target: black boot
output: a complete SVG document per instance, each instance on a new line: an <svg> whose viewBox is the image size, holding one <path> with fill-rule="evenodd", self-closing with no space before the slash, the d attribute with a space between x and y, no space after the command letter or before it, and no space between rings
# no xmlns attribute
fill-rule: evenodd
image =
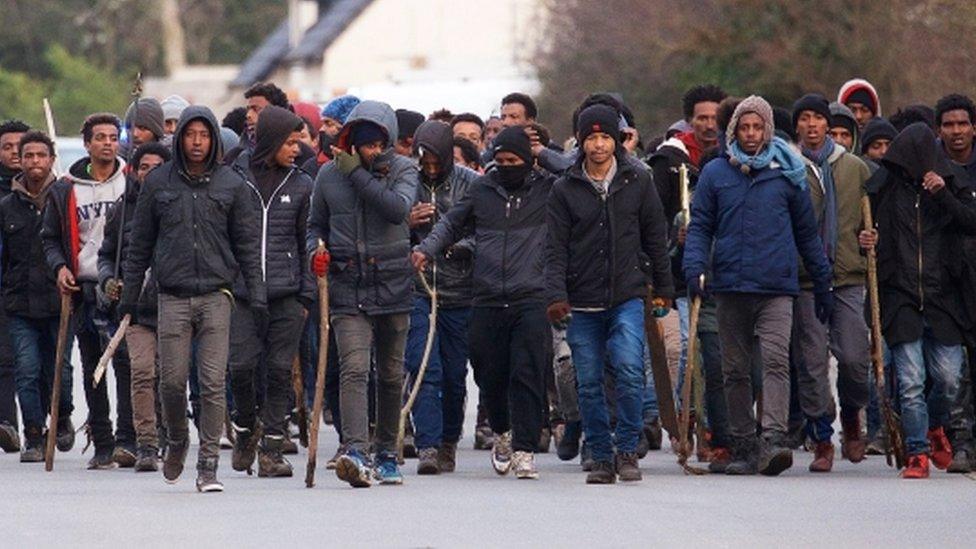
<svg viewBox="0 0 976 549"><path fill-rule="evenodd" d="M197 468L198 474L196 481L196 487L199 492L222 492L224 488L223 484L217 480L216 474L218 458L202 458L198 460Z"/></svg>
<svg viewBox="0 0 976 549"><path fill-rule="evenodd" d="M760 438L759 472L764 475L769 476L776 476L791 467L793 459L791 449L787 447L782 435L767 435Z"/></svg>
<svg viewBox="0 0 976 549"><path fill-rule="evenodd" d="M581 423L579 420L565 423L563 435L557 445L557 455L560 460L565 461L569 461L575 458L579 454L580 448L580 440L582 433Z"/></svg>
<svg viewBox="0 0 976 549"><path fill-rule="evenodd" d="M735 438L732 445L732 461L725 468L725 474L732 475L755 475L758 471L758 441L756 437Z"/></svg>
<svg viewBox="0 0 976 549"><path fill-rule="evenodd" d="M24 435L25 441L25 445L20 455L20 462L24 463L43 462L45 459L45 439L42 427L33 426L31 427L25 427L25 431Z"/></svg>
<svg viewBox="0 0 976 549"><path fill-rule="evenodd" d="M231 423L235 434L235 438L232 455L232 468L236 471L245 471L249 474L253 474L252 467L256 457L256 449L261 436L261 426L259 421L256 421L252 427L242 427L235 423Z"/></svg>
<svg viewBox="0 0 976 549"><path fill-rule="evenodd" d="M153 446L147 445L141 445L137 448L136 455L136 459L134 465L135 472L154 472L158 470L158 449Z"/></svg>

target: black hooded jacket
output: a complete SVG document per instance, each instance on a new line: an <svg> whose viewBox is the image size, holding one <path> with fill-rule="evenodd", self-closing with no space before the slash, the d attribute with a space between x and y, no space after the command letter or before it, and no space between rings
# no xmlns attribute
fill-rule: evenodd
<svg viewBox="0 0 976 549"><path fill-rule="evenodd" d="M431 222L411 229L411 242L418 245L428 235L436 222L467 194L471 185L479 176L475 171L454 164L453 149L453 132L448 124L437 121L426 121L418 128L414 136L414 150L418 152L425 150L437 156L440 164L440 171L437 178L432 180L421 170L415 203L430 203L436 198L436 214ZM474 244L472 234L466 234L446 252L439 255L434 259L437 269L436 285L440 305L446 308L471 306L471 285L472 255ZM426 296L426 292L418 280L415 290L418 295Z"/></svg>
<svg viewBox="0 0 976 549"><path fill-rule="evenodd" d="M296 295L307 307L315 300L316 286L309 269L303 268L308 214L313 182L307 174L295 166L281 167L275 163L274 156L291 134L303 121L288 110L270 105L261 112L256 129L256 141L253 153L245 151L238 156L234 165L245 177L259 204L261 236L261 261L269 300ZM239 297L249 301L243 279L239 277L234 292Z"/></svg>
<svg viewBox="0 0 976 549"><path fill-rule="evenodd" d="M972 321L963 304L965 273L965 262L960 252L965 235L976 235L976 190L968 182L956 177L939 150L935 135L924 123L916 123L907 128L893 141L878 170L866 184L879 236L877 248L879 286L883 332L887 344L894 345L921 339L925 322L930 326L936 339L947 346L968 341ZM933 195L921 187L923 176L932 170L944 178L946 186Z"/></svg>
<svg viewBox="0 0 976 549"><path fill-rule="evenodd" d="M43 245L39 234L43 219L43 212L23 191L14 190L0 201L0 238L2 242L2 302L6 313L29 318L45 318L58 317L60 313L60 302L54 274L47 266Z"/></svg>
<svg viewBox="0 0 976 549"><path fill-rule="evenodd" d="M631 299L646 296L648 283L653 283L656 296L674 298L674 293L668 253L667 222L651 175L645 170L636 169L622 157L618 155L616 172L604 199L583 172L583 158L554 183L548 206L548 233L546 259L549 302L568 301L573 307L590 308L611 308Z"/></svg>
<svg viewBox="0 0 976 549"><path fill-rule="evenodd" d="M262 276L259 206L240 173L219 163L222 154L219 136L219 126L212 112L206 107L192 106L184 110L174 136L174 158L150 172L139 195L132 226L127 257L123 265L124 281L122 303L135 305L147 270L152 264L160 292L181 297L191 297L231 289L239 272L245 280L252 306L258 308L266 305L266 294ZM204 174L192 177L187 170L181 138L190 122L202 120L210 131L211 145Z"/></svg>

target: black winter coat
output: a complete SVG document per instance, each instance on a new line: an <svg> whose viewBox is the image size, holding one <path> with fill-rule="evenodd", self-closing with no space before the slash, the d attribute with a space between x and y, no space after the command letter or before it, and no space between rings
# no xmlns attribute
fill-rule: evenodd
<svg viewBox="0 0 976 549"><path fill-rule="evenodd" d="M190 176L186 170L182 147L174 146L174 158L150 172L139 195L135 212L127 257L123 265L124 283L122 303L136 304L146 271L152 264L160 292L182 297L192 297L232 288L239 272L244 277L253 307L260 308L266 305L266 294L262 276L259 208L243 177L232 168L218 164L221 155L217 122L210 109L192 105L183 112L173 142L181 144L181 137L190 121L201 120L209 127L213 139L205 173L199 177Z"/></svg>
<svg viewBox="0 0 976 549"><path fill-rule="evenodd" d="M40 231L43 221L43 210L38 210L32 201L17 192L12 192L0 201L0 229L2 233L2 291L4 308L7 313L30 318L50 318L60 316L60 300L54 275L47 265Z"/></svg>
<svg viewBox="0 0 976 549"><path fill-rule="evenodd" d="M879 288L883 331L886 343L894 345L920 339L926 322L936 339L947 346L970 341L972 320L964 305L964 289L966 285L966 267L962 251L965 235L976 235L976 190L965 181L955 176L937 149L934 134L921 122L907 128L894 140L879 169L866 184L879 236L877 248ZM930 169L942 176L946 183L945 187L934 195L921 188L921 179Z"/></svg>
<svg viewBox="0 0 976 549"><path fill-rule="evenodd" d="M473 182L466 196L445 214L417 249L430 257L435 257L467 234L474 234L474 258L472 288L472 305L494 307L530 303L544 304L546 298L544 260L547 228L546 221L546 204L554 180L552 176L537 170L530 173L521 187L510 193L496 182L492 171Z"/></svg>
<svg viewBox="0 0 976 549"><path fill-rule="evenodd" d="M656 296L673 298L674 291L667 248L667 225L656 189L649 173L618 159L618 168L604 199L585 175L579 162L554 183L549 200L548 211L547 277L549 302L568 301L571 306L581 308L611 308L631 299L647 296L647 284L652 282Z"/></svg>

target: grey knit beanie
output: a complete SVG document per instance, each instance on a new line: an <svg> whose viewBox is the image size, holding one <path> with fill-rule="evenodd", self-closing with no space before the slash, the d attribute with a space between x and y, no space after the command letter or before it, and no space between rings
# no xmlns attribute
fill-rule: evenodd
<svg viewBox="0 0 976 549"><path fill-rule="evenodd" d="M736 131L740 118L747 113L756 113L764 122L765 127L764 138L764 143L768 145L772 140L775 131L774 122L773 109L767 101L758 95L751 95L740 102L734 112L726 131L726 144L730 149L736 138Z"/></svg>

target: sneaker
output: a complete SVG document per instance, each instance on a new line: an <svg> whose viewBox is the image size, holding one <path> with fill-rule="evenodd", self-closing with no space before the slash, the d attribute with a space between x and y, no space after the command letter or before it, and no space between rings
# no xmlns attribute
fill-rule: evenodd
<svg viewBox="0 0 976 549"><path fill-rule="evenodd" d="M758 471L758 453L757 440L754 436L741 439L738 439L734 442L732 451L731 462L725 467L725 474L738 476L741 475L755 475Z"/></svg>
<svg viewBox="0 0 976 549"><path fill-rule="evenodd" d="M814 453L814 460L809 464L809 472L822 473L830 472L832 469L835 451L833 444L829 441L825 441L817 444Z"/></svg>
<svg viewBox="0 0 976 549"><path fill-rule="evenodd" d="M258 450L258 476L263 478L274 477L293 477L293 471L291 464L283 456L283 450L284 437L265 435L262 440Z"/></svg>
<svg viewBox="0 0 976 549"><path fill-rule="evenodd" d="M563 432L562 438L560 439L556 449L558 458L563 461L569 461L575 458L580 453L580 439L582 430L580 421L566 422Z"/></svg>
<svg viewBox="0 0 976 549"><path fill-rule="evenodd" d="M252 467L256 457L256 449L261 436L261 427L260 422L256 422L253 428L242 427L233 422L232 425L235 435L235 441L233 446L232 459L232 469L236 471L245 471L249 474L252 474Z"/></svg>
<svg viewBox="0 0 976 549"><path fill-rule="evenodd" d="M384 485L399 485L403 483L403 477L398 466L396 455L392 453L379 453L375 459L375 467L373 472L374 478Z"/></svg>
<svg viewBox="0 0 976 549"><path fill-rule="evenodd" d="M904 479L920 479L929 478L929 457L925 454L919 454L908 457L906 467L902 471L900 476Z"/></svg>
<svg viewBox="0 0 976 549"><path fill-rule="evenodd" d="M25 429L25 446L20 455L20 463L26 463L44 462L45 458L45 438L42 428L38 427L29 427Z"/></svg>
<svg viewBox="0 0 976 549"><path fill-rule="evenodd" d="M102 450L96 449L95 455L87 462L87 470L105 470L114 469L117 465L113 458L114 452L111 450Z"/></svg>
<svg viewBox="0 0 976 549"><path fill-rule="evenodd" d="M586 478L586 484L612 484L616 482L616 475L613 464L609 461L594 461L591 469Z"/></svg>
<svg viewBox="0 0 976 549"><path fill-rule="evenodd" d="M878 456L885 455L887 446L887 440L883 429L879 429L877 433L868 441L865 451L866 455L873 455Z"/></svg>
<svg viewBox="0 0 976 549"><path fill-rule="evenodd" d="M960 448L954 452L952 461L947 469L947 473L970 473L972 470L972 466L970 452L965 449Z"/></svg>
<svg viewBox="0 0 976 549"><path fill-rule="evenodd" d="M842 421L842 427L843 431L842 435L841 452L842 458L848 459L851 463L858 463L864 460L866 452L866 442L862 436L860 420L859 416L855 416L854 419L847 421Z"/></svg>
<svg viewBox="0 0 976 549"><path fill-rule="evenodd" d="M437 454L438 467L441 473L450 473L455 471L456 467L456 463L457 443L450 443L442 442Z"/></svg>
<svg viewBox="0 0 976 549"><path fill-rule="evenodd" d="M544 427L540 433L540 439L536 451L538 453L548 453L551 444L552 434L552 430L548 427Z"/></svg>
<svg viewBox="0 0 976 549"><path fill-rule="evenodd" d="M620 481L627 482L642 481L642 474L639 468L639 459L636 452L625 452L616 455L616 459L615 468Z"/></svg>
<svg viewBox="0 0 976 549"><path fill-rule="evenodd" d="M511 466L512 453L511 440L511 431L495 436L491 456L492 465L495 471L500 475L507 475Z"/></svg>
<svg viewBox="0 0 976 549"><path fill-rule="evenodd" d="M943 427L938 427L940 428L928 430L928 436L931 446L931 450L930 454L932 463L937 469L946 470L951 463L953 454L951 444L946 436Z"/></svg>
<svg viewBox="0 0 976 549"><path fill-rule="evenodd" d="M218 458L203 458L198 460L197 469L198 473L196 481L196 488L200 493L220 492L224 492L224 486L216 477Z"/></svg>
<svg viewBox="0 0 976 549"><path fill-rule="evenodd" d="M474 450L489 450L493 448L494 442L494 433L488 425L480 425L476 427L474 445Z"/></svg>
<svg viewBox="0 0 976 549"><path fill-rule="evenodd" d="M648 443L649 450L659 450L662 448L663 432L659 417L652 420L644 424L643 431Z"/></svg>
<svg viewBox="0 0 976 549"><path fill-rule="evenodd" d="M114 448L112 455L112 460L121 468L130 468L134 467L136 460L136 454L135 450L127 445L119 445Z"/></svg>
<svg viewBox="0 0 976 549"><path fill-rule="evenodd" d="M56 434L56 446L59 451L64 452L68 452L73 448L75 441L75 428L71 420L70 416L59 416Z"/></svg>
<svg viewBox="0 0 976 549"><path fill-rule="evenodd" d="M365 459L358 450L351 448L337 459L335 468L337 477L342 480L357 488L366 488L370 487L372 483L370 470Z"/></svg>
<svg viewBox="0 0 976 549"><path fill-rule="evenodd" d="M777 438L764 438L760 439L760 450L758 468L759 473L768 476L776 476L788 469L792 466L792 450L786 447Z"/></svg>
<svg viewBox="0 0 976 549"><path fill-rule="evenodd" d="M287 455L296 455L299 453L298 446L296 442L287 437L282 440L281 453Z"/></svg>
<svg viewBox="0 0 976 549"><path fill-rule="evenodd" d="M418 452L419 461L417 467L417 475L436 475L440 473L440 470L438 460L438 448L422 448Z"/></svg>
<svg viewBox="0 0 976 549"><path fill-rule="evenodd" d="M538 479L539 474L534 461L534 455L532 452L516 451L512 453L511 464L517 479Z"/></svg>
<svg viewBox="0 0 976 549"><path fill-rule="evenodd" d="M6 422L2 422L0 425L0 448L6 453L13 453L20 450L20 439L16 428Z"/></svg>
<svg viewBox="0 0 976 549"><path fill-rule="evenodd" d="M725 473L727 468L732 461L732 454L728 448L720 447L713 447L711 453L710 459L708 467L710 473L719 474Z"/></svg>
<svg viewBox="0 0 976 549"><path fill-rule="evenodd" d="M326 463L326 470L335 470L338 459L345 453L347 449L345 445L340 444L335 453Z"/></svg>
<svg viewBox="0 0 976 549"><path fill-rule="evenodd" d="M154 472L158 470L157 455L158 457L158 449L152 446L142 445L137 449L134 467L135 472Z"/></svg>
<svg viewBox="0 0 976 549"><path fill-rule="evenodd" d="M186 456L189 446L189 441L185 440L180 443L168 443L162 467L164 479L167 483L173 484L177 481L183 470Z"/></svg>

